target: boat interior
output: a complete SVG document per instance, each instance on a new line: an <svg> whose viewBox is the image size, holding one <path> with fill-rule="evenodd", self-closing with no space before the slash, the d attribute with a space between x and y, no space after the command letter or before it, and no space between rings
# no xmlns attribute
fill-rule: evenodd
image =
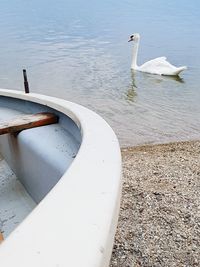
<svg viewBox="0 0 200 267"><path fill-rule="evenodd" d="M34 114L42 112L50 112L56 115L59 119L58 123L27 129L13 133L9 133L0 135L0 243L2 238L1 233L4 239L16 228L37 205L48 193L55 185L70 166L77 154L81 143L81 131L71 118L64 114L44 105L28 101L5 96L0 96L0 128L3 123L8 123L25 114Z"/></svg>
<svg viewBox="0 0 200 267"><path fill-rule="evenodd" d="M0 231L3 236L4 240L16 227L34 208L37 204L29 194L23 185L10 168L6 162L0 154Z"/></svg>

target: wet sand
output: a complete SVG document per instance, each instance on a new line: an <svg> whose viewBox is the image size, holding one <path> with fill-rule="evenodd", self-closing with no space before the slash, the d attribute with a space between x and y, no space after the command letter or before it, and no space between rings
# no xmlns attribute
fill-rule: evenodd
<svg viewBox="0 0 200 267"><path fill-rule="evenodd" d="M149 145L122 149L123 167L123 188L120 214L110 267L156 267L165 266L167 267L200 266L200 141L193 141L189 142L182 142L158 145Z"/></svg>

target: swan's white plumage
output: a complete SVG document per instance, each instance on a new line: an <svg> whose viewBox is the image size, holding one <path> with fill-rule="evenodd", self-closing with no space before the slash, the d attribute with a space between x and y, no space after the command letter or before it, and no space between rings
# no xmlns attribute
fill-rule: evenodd
<svg viewBox="0 0 200 267"><path fill-rule="evenodd" d="M133 49L133 55L131 68L139 71L153 74L166 75L170 75L172 76L179 75L179 73L188 68L185 66L180 67L176 67L171 64L167 61L166 57L159 57L149 61L140 66L137 65L137 57L139 44L140 36L139 34L133 34L130 38L129 42L130 41L135 41L135 43Z"/></svg>
<svg viewBox="0 0 200 267"><path fill-rule="evenodd" d="M166 57L159 57L145 63L139 67L138 67L140 71L144 72L148 72L153 74L166 75L177 75L187 67L180 67L178 68L169 63L166 59Z"/></svg>

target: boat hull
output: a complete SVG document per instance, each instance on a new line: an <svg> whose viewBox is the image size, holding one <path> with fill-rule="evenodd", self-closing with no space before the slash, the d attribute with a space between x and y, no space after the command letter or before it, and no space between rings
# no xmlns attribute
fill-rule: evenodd
<svg viewBox="0 0 200 267"><path fill-rule="evenodd" d="M81 106L61 99L35 94L25 94L18 91L0 90L0 96L11 102L21 101L34 112L38 107L45 111L52 110L60 116L59 126L44 126L39 129L31 129L23 131L16 137L8 135L0 137L0 143L1 151L11 167L16 172L31 195L39 204L9 236L1 245L0 249L1 267L16 266L39 266L102 267L106 267L109 263L118 216L121 191L121 156L118 141L110 126L99 116L93 112ZM67 131L73 140L71 159L66 160L67 156L59 151L55 152L56 142L62 143L66 136ZM48 131L56 132L54 127L60 127L61 133L56 136L57 141L50 139L46 142ZM39 171L33 178L32 161ZM50 176L56 179L49 185L50 178Z"/></svg>

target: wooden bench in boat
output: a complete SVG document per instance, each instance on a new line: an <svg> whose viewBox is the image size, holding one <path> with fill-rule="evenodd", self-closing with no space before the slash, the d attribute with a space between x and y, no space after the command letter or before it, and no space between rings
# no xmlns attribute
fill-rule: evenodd
<svg viewBox="0 0 200 267"><path fill-rule="evenodd" d="M0 123L0 135L11 133L15 133L19 132L23 130L32 128L46 125L53 124L58 122L58 116L54 115L56 114L45 112L41 113L31 114L20 115L13 119L12 121Z"/></svg>

